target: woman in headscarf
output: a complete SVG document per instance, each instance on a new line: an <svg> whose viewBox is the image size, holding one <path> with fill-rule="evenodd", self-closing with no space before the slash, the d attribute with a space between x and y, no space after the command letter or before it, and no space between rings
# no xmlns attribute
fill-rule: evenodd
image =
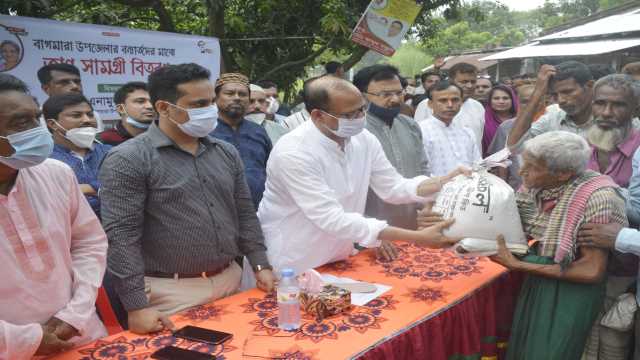
<svg viewBox="0 0 640 360"><path fill-rule="evenodd" d="M485 108L485 124L482 142L482 147L483 157L489 156L488 150L496 134L497 129L503 122L516 117L519 108L517 96L513 90L509 87L504 85L496 85L491 90L489 94L487 104Z"/></svg>

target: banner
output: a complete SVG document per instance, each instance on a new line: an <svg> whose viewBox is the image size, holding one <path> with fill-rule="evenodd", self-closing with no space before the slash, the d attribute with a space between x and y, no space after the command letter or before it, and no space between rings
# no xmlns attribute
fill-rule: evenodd
<svg viewBox="0 0 640 360"><path fill-rule="evenodd" d="M422 6L420 1L412 0L372 0L351 34L351 40L386 56L392 56L401 44L402 40L414 21L420 11Z"/></svg>
<svg viewBox="0 0 640 360"><path fill-rule="evenodd" d="M14 75L27 83L30 87L32 93L42 104L48 97L41 89L37 76L38 69L45 65L53 63L66 63L74 65L80 70L84 94L102 119L118 119L112 94L122 85L130 81L146 81L149 74L163 65L192 62L203 66L211 71L213 82L218 77L220 65L220 46L217 38L177 34L153 31L135 30L118 27L73 23L23 17L0 15L0 72Z"/></svg>

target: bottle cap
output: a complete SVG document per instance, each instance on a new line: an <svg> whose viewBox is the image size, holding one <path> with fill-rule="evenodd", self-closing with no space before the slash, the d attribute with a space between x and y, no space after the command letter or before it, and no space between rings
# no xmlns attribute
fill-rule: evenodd
<svg viewBox="0 0 640 360"><path fill-rule="evenodd" d="M284 268L286 269L282 269L281 272L282 277L293 277L294 275L294 270L289 268Z"/></svg>

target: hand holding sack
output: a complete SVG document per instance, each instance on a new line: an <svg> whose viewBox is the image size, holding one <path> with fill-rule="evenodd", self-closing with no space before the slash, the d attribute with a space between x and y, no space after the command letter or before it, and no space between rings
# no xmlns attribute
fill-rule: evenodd
<svg viewBox="0 0 640 360"><path fill-rule="evenodd" d="M483 169L473 173L471 177L460 175L444 185L433 207L433 211L441 214L446 219L455 218L455 222L447 229L443 231L444 235L453 238L464 238L452 247L457 254L473 256L489 256L497 253L496 237L502 233L506 241L507 248L512 252L518 254L525 254L528 248L526 238L523 230L513 190L505 181Z"/></svg>

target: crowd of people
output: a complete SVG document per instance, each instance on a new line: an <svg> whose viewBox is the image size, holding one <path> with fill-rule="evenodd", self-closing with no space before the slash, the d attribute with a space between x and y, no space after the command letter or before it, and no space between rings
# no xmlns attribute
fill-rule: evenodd
<svg viewBox="0 0 640 360"><path fill-rule="evenodd" d="M528 255L519 258L508 251L501 236L496 239L499 251L490 259L509 269L527 273L516 307L507 357L511 359L625 359L640 355L640 324L627 309L636 308L640 231L640 122L637 117L640 97L640 64L629 64L618 74L572 60L555 65L542 65L537 75L525 74L496 83L471 64L457 63L447 71L431 71L421 74L419 87L391 65L373 65L360 69L350 82L344 79L344 67L335 61L326 65L327 74L304 81L301 104L280 105L276 83L265 80L253 83L241 73L224 73L214 80L207 69L192 63L165 66L150 74L146 82L125 83L113 96L120 120L107 130L83 92L80 70L69 64L49 64L36 71L47 100L40 106L21 79L0 73L0 248L0 268L5 277L0 310L0 359L18 359L57 353L107 335L94 306L99 288L104 287L123 327L141 335L175 327L168 316L255 286L268 293L275 289L278 271L287 268L301 271L344 259L369 247L388 262L400 256L394 242L401 241L432 248L446 248L458 241L442 234L454 221L432 211L431 204L444 184L459 175L468 176L480 160L507 147L513 156L511 166L493 171L513 187L524 230L531 243Z"/></svg>

